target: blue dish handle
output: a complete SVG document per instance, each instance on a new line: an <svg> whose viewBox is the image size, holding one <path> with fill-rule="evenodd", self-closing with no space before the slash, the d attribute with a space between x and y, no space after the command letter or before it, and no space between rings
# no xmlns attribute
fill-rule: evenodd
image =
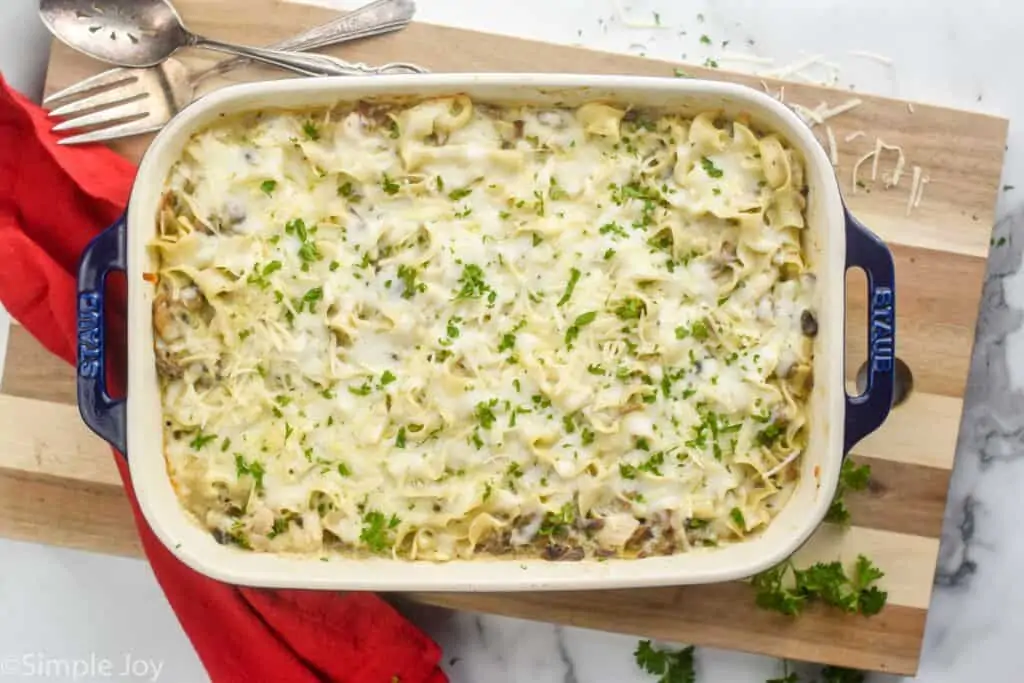
<svg viewBox="0 0 1024 683"><path fill-rule="evenodd" d="M855 396L847 395L844 438L844 452L848 453L854 445L881 425L891 410L894 392L895 372L895 285L894 263L891 253L884 243L847 211L846 216L846 234L847 246L846 269L859 268L865 272L868 286L868 357L866 386L862 394Z"/></svg>
<svg viewBox="0 0 1024 683"><path fill-rule="evenodd" d="M107 275L113 270L126 270L126 220L123 214L115 223L91 241L84 251L79 264L78 277L77 312L78 317L77 388L79 410L84 421L90 428L124 455L126 451L126 405L124 400L114 400L107 391L105 372L104 288Z"/></svg>

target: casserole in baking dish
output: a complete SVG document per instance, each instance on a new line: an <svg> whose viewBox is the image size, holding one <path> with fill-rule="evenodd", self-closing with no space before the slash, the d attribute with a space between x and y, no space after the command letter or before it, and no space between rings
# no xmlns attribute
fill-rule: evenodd
<svg viewBox="0 0 1024 683"><path fill-rule="evenodd" d="M129 278L129 369L127 443L120 441L126 405L109 405L97 379L97 354L82 345L80 399L87 422L125 451L143 510L159 536L187 563L213 576L240 583L332 588L421 589L585 588L724 580L753 573L791 553L819 523L832 497L844 450L882 421L892 399L892 261L884 247L845 214L827 158L795 115L760 93L724 84L641 78L490 75L279 82L233 88L204 99L165 128L143 160L127 216L127 242L104 267L127 267ZM867 394L848 399L841 383L845 266L871 266L872 355ZM83 260L80 308L96 308L103 247L126 234L124 224L104 233Z"/></svg>

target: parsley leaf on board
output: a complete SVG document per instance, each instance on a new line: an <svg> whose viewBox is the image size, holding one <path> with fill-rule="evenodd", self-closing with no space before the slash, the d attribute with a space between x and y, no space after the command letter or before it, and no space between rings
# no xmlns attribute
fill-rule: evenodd
<svg viewBox="0 0 1024 683"><path fill-rule="evenodd" d="M677 651L656 649L651 645L651 641L646 640L639 642L634 654L635 660L639 668L649 674L657 676L658 683L695 683L696 679L694 656L695 647L691 646Z"/></svg>
<svg viewBox="0 0 1024 683"><path fill-rule="evenodd" d="M750 583L756 590L755 602L760 607L791 616L799 614L807 602L816 600L850 613L859 613L865 616L875 615L884 607L888 594L874 584L885 575L867 557L859 555L852 576L848 575L841 562L817 563L804 569L798 569L788 560L752 578Z"/></svg>
<svg viewBox="0 0 1024 683"><path fill-rule="evenodd" d="M830 666L825 666L821 673L821 683L864 683L865 679L865 672L840 667Z"/></svg>
<svg viewBox="0 0 1024 683"><path fill-rule="evenodd" d="M844 525L849 523L850 515L844 499L845 493L849 491L862 491L866 489L870 481L871 469L869 465L858 466L852 459L847 458L843 463L836 492L830 507L825 517L825 521Z"/></svg>

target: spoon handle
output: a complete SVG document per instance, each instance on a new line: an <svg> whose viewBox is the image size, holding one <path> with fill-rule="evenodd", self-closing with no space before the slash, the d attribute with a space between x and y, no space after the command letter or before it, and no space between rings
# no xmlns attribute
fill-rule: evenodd
<svg viewBox="0 0 1024 683"><path fill-rule="evenodd" d="M272 50L306 51L399 30L407 26L415 13L415 3L411 0L376 0L330 22L311 28L304 32L269 46ZM223 60L191 77L194 83L213 75L220 74L244 64L247 60L239 56L231 59Z"/></svg>
<svg viewBox="0 0 1024 683"><path fill-rule="evenodd" d="M393 63L375 67L349 62L327 55L290 52L243 46L218 41L195 35L192 45L251 59L308 76L345 76L396 73L422 73L426 70L413 64Z"/></svg>

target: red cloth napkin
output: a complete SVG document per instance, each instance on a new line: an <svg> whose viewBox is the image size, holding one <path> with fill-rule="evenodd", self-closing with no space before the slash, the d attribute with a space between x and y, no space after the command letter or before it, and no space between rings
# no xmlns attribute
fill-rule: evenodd
<svg viewBox="0 0 1024 683"><path fill-rule="evenodd" d="M338 594L308 591L266 590L231 586L204 577L179 562L154 535L141 514L132 491L124 458L114 455L131 502L141 540L158 581L211 678L216 682L300 683L322 681L356 683L444 683L447 679L438 667L440 648L376 595L365 593ZM73 364L76 356L76 276L79 254L91 239L123 213L135 172L134 166L104 147L68 147L57 145L44 111L8 87L0 76L0 302L50 351ZM112 340L123 327L121 316L115 311L107 317ZM113 372L112 387L123 386L123 372ZM108 298L123 301L123 292L113 291Z"/></svg>

